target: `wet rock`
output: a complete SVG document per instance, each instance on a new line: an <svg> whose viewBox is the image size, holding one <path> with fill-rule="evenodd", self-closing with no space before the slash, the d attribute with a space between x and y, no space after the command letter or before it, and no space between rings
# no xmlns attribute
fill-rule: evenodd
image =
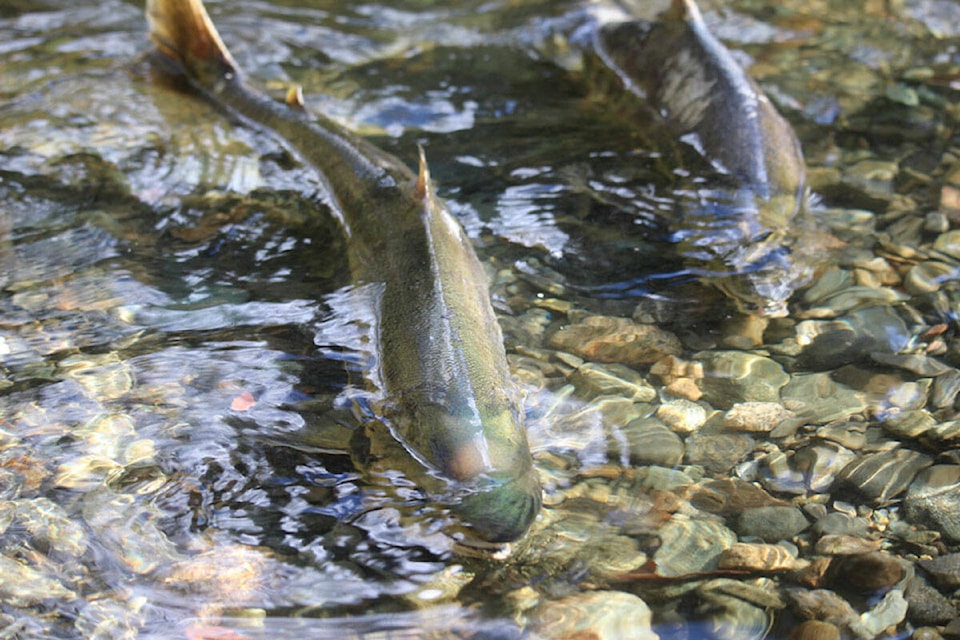
<svg viewBox="0 0 960 640"><path fill-rule="evenodd" d="M663 403L656 409L656 416L675 433L684 434L689 434L698 430L707 421L707 413L703 406L685 399L678 399Z"/></svg>
<svg viewBox="0 0 960 640"><path fill-rule="evenodd" d="M781 394L784 406L793 411L809 423L816 424L847 420L853 416L862 413L867 405L864 393L838 383L827 373L796 374L783 389Z"/></svg>
<svg viewBox="0 0 960 640"><path fill-rule="evenodd" d="M542 638L564 640L572 638L592 638L596 640L617 640L628 637L640 640L655 640L659 636L651 630L652 613L646 603L635 595L617 591L594 591L573 595L559 600L546 602L534 609L530 615L531 625Z"/></svg>
<svg viewBox="0 0 960 640"><path fill-rule="evenodd" d="M877 637L887 629L898 626L906 617L908 604L900 590L893 589L884 596L883 600L870 610L860 615L859 619L850 624L850 628L859 638L870 639Z"/></svg>
<svg viewBox="0 0 960 640"><path fill-rule="evenodd" d="M869 533L869 522L865 518L853 517L847 514L838 512L832 512L818 519L810 529L816 536L841 535L846 535L863 538Z"/></svg>
<svg viewBox="0 0 960 640"><path fill-rule="evenodd" d="M802 569L809 565L809 561L800 559L791 554L785 547L773 544L736 543L722 553L719 562L719 568L728 569L767 572L792 571Z"/></svg>
<svg viewBox="0 0 960 640"><path fill-rule="evenodd" d="M732 546L737 540L736 535L724 526L713 522L693 519L677 514L659 529L660 546L654 554L653 559L657 568L657 574L664 577L677 577L717 569L723 550Z"/></svg>
<svg viewBox="0 0 960 640"><path fill-rule="evenodd" d="M768 609L777 610L784 609L787 605L778 588L776 581L771 578L761 577L750 580L742 580L726 578L715 578L702 583L698 590L702 593L720 593L738 598L751 604Z"/></svg>
<svg viewBox="0 0 960 640"><path fill-rule="evenodd" d="M906 346L910 333L904 321L891 306L872 306L868 308L854 311L837 320L829 321L806 321L797 326L798 341L805 345L795 362L800 370L819 371L832 370L854 362L868 361L873 353L896 353Z"/></svg>
<svg viewBox="0 0 960 640"><path fill-rule="evenodd" d="M737 520L735 531L743 538L758 538L767 542L772 542L791 539L809 526L809 522L799 508L791 506L770 506L745 509Z"/></svg>
<svg viewBox="0 0 960 640"><path fill-rule="evenodd" d="M60 582L36 569L10 558L0 555L0 596L7 605L17 607L33 606L52 599L72 599L76 597L75 593L63 586Z"/></svg>
<svg viewBox="0 0 960 640"><path fill-rule="evenodd" d="M798 494L803 494L808 492L821 493L829 490L841 470L856 458L854 453L838 445L827 442L815 442L796 451L788 452L772 451L761 459L759 467L759 477L764 487L771 491Z"/></svg>
<svg viewBox="0 0 960 640"><path fill-rule="evenodd" d="M952 590L960 588L960 553L950 553L930 559L921 559L916 563L928 573L932 581L940 588L946 590Z"/></svg>
<svg viewBox="0 0 960 640"><path fill-rule="evenodd" d="M692 465L701 465L709 473L717 475L727 475L733 467L743 460L754 450L755 440L747 434L710 434L699 432L690 436L686 439L685 452L685 461Z"/></svg>
<svg viewBox="0 0 960 640"><path fill-rule="evenodd" d="M883 423L884 428L892 437L900 439L915 439L919 438L935 427L937 423L936 419L926 410L915 410L895 413L889 416Z"/></svg>
<svg viewBox="0 0 960 640"><path fill-rule="evenodd" d="M627 465L656 465L664 467L674 467L683 459L684 445L681 439L656 418L639 418L630 422L624 426L610 443L612 453L627 457Z"/></svg>
<svg viewBox="0 0 960 640"><path fill-rule="evenodd" d="M781 404L774 402L747 402L734 404L724 415L723 427L748 432L769 432L779 426L783 421L794 417L794 413L786 409Z"/></svg>
<svg viewBox="0 0 960 640"><path fill-rule="evenodd" d="M795 628L788 637L788 640L840 640L841 636L840 629L832 623L816 620L806 620Z"/></svg>
<svg viewBox="0 0 960 640"><path fill-rule="evenodd" d="M635 367L651 364L669 355L678 355L681 350L680 341L675 335L652 325L638 324L627 318L603 316L590 316L581 323L564 326L549 338L549 345L553 348L569 352L591 361L606 363L620 363Z"/></svg>
<svg viewBox="0 0 960 640"><path fill-rule="evenodd" d="M882 544L880 540L868 540L860 537L838 534L833 534L820 537L815 546L815 552L819 555L827 555L831 556L840 555L860 555L869 553L875 551L879 551Z"/></svg>
<svg viewBox="0 0 960 640"><path fill-rule="evenodd" d="M903 509L905 518L909 521L941 532L947 539L960 542L960 465L936 465L920 472L913 481L904 499Z"/></svg>
<svg viewBox="0 0 960 640"><path fill-rule="evenodd" d="M951 601L937 590L931 587L922 577L916 576L907 581L904 590L904 596L908 603L908 619L917 626L943 624L954 618L957 614L956 608Z"/></svg>
<svg viewBox="0 0 960 640"><path fill-rule="evenodd" d="M687 499L697 509L726 517L737 516L746 509L767 506L787 506L785 502L775 498L761 488L755 485L736 478L726 478L706 481L690 488Z"/></svg>
<svg viewBox="0 0 960 640"><path fill-rule="evenodd" d="M956 402L957 397L960 392L960 371L955 369L951 369L935 378L931 390L931 402L934 407L939 409L951 406Z"/></svg>
<svg viewBox="0 0 960 640"><path fill-rule="evenodd" d="M934 250L960 260L960 230L953 230L940 234L933 244Z"/></svg>
<svg viewBox="0 0 960 640"><path fill-rule="evenodd" d="M903 561L893 555L879 551L864 554L836 557L832 563L829 571L828 580L837 589L852 589L868 594L886 590L897 584L903 577L905 571Z"/></svg>
<svg viewBox="0 0 960 640"><path fill-rule="evenodd" d="M835 592L823 589L807 590L796 589L789 592L789 596L795 611L800 618L810 620L818 620L829 623L841 628L845 628L859 616L847 601Z"/></svg>
<svg viewBox="0 0 960 640"><path fill-rule="evenodd" d="M886 451L865 455L845 467L838 476L840 482L844 489L854 494L861 500L875 506L883 506L906 490L917 474L923 469L931 465L933 461L929 456L907 449L898 449L891 451Z"/></svg>
<svg viewBox="0 0 960 640"><path fill-rule="evenodd" d="M763 640L767 635L771 622L770 614L763 608L752 604L738 597L729 595L718 591L701 588L697 592L700 602L694 610L694 616L701 619L713 631L712 636L718 638L727 638L741 640Z"/></svg>
<svg viewBox="0 0 960 640"><path fill-rule="evenodd" d="M780 364L767 357L739 351L712 351L698 353L698 359L702 362L704 374L701 384L705 399L714 407L729 409L736 403L749 402L777 402L780 397L780 389L789 382L789 377L783 370Z"/></svg>
<svg viewBox="0 0 960 640"><path fill-rule="evenodd" d="M657 394L654 388L647 384L642 375L625 365L614 363L603 365L592 363L585 363L576 369L570 377L570 382L576 387L578 396L588 400L605 395L623 397L638 402L648 402L654 400Z"/></svg>
<svg viewBox="0 0 960 640"><path fill-rule="evenodd" d="M944 283L957 278L957 267L935 261L925 261L911 267L904 278L904 287L906 291L914 295L920 295L932 293L940 290Z"/></svg>

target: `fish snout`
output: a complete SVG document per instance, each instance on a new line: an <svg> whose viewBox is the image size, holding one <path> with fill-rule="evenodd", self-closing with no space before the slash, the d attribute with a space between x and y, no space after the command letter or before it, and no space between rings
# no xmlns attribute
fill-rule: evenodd
<svg viewBox="0 0 960 640"><path fill-rule="evenodd" d="M541 488L536 471L531 468L520 476L508 479L491 478L489 482L466 495L453 507L453 511L465 527L467 535L483 542L496 544L511 542L521 538L528 530L538 514L541 506Z"/></svg>

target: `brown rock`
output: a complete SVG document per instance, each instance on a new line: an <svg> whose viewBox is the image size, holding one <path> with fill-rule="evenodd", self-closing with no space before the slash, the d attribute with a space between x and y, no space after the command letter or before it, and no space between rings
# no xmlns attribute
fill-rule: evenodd
<svg viewBox="0 0 960 640"><path fill-rule="evenodd" d="M563 327L550 338L549 343L552 348L569 352L589 360L608 363L616 362L632 366L649 365L667 356L680 354L681 349L680 341L675 335L652 325L638 324L627 318L604 316L590 316L581 323Z"/></svg>
<svg viewBox="0 0 960 640"><path fill-rule="evenodd" d="M719 562L719 569L735 569L766 572L789 571L799 570L808 567L809 561L794 557L785 547L774 544L736 543L722 552Z"/></svg>
<svg viewBox="0 0 960 640"><path fill-rule="evenodd" d="M878 551L860 555L838 556L831 565L829 576L830 583L837 587L850 588L868 593L889 589L902 579L904 572L904 567L902 561L888 553Z"/></svg>
<svg viewBox="0 0 960 640"><path fill-rule="evenodd" d="M882 540L868 540L855 536L839 534L823 535L816 543L815 552L820 555L853 555L864 554L880 550L882 544Z"/></svg>
<svg viewBox="0 0 960 640"><path fill-rule="evenodd" d="M841 634L838 627L830 623L817 620L807 620L794 629L788 637L788 640L840 640Z"/></svg>

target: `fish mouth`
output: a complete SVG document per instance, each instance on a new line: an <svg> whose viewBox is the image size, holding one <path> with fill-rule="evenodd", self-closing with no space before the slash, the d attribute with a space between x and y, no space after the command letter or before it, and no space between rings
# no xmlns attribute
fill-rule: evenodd
<svg viewBox="0 0 960 640"><path fill-rule="evenodd" d="M541 488L535 470L530 471L518 477L505 480L492 479L488 484L473 491L462 497L451 509L464 526L464 532L468 538L463 541L465 545L478 548L493 547L518 540L526 533L540 511L541 503Z"/></svg>

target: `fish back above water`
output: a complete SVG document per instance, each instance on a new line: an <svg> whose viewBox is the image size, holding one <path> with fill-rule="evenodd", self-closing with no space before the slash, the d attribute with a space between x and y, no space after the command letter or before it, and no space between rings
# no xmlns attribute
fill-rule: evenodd
<svg viewBox="0 0 960 640"><path fill-rule="evenodd" d="M425 467L449 480L450 495L457 497L452 509L478 539L496 543L517 539L527 530L540 508L540 487L524 431L516 391L510 379L501 332L490 302L484 270L461 226L434 192L422 151L418 175L397 159L322 116L308 114L297 99L285 105L249 87L213 26L200 0L147 0L150 35L164 61L208 99L251 123L276 133L292 151L318 171L347 236L354 285L377 292L377 370L366 375L386 396L382 418L396 437Z"/></svg>
<svg viewBox="0 0 960 640"><path fill-rule="evenodd" d="M793 235L789 229L806 207L805 165L797 135L758 86L737 63L728 49L710 32L693 0L673 0L670 9L656 22L629 20L606 23L597 29L594 47L605 66L613 70L626 88L648 101L676 137L694 147L725 179L681 203L681 217L674 225L682 240L681 253L689 248L710 254L699 270L716 274L705 279L718 286L748 312L764 315L783 315L790 294L809 279L809 269L790 260ZM719 217L709 215L710 210L727 212Z"/></svg>

